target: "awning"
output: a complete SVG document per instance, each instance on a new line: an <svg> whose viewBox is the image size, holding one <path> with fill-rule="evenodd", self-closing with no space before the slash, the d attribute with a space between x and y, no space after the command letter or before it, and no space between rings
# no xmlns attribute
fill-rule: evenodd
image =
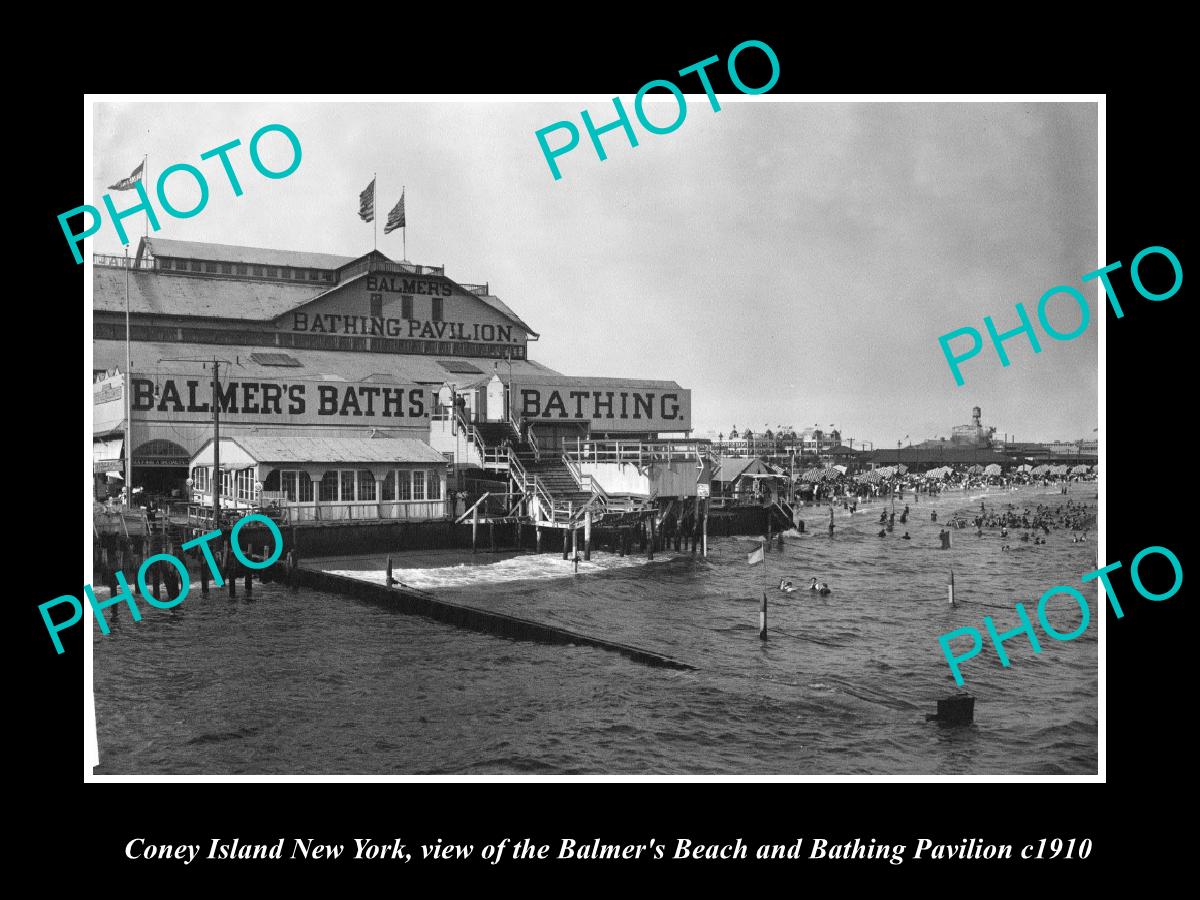
<svg viewBox="0 0 1200 900"><path fill-rule="evenodd" d="M105 440L97 441L93 441L93 461L108 460L118 460L122 458L123 444L123 438L118 437Z"/></svg>
<svg viewBox="0 0 1200 900"><path fill-rule="evenodd" d="M124 480L123 475L119 472L114 470L110 470L105 473L106 477L119 479Z"/></svg>

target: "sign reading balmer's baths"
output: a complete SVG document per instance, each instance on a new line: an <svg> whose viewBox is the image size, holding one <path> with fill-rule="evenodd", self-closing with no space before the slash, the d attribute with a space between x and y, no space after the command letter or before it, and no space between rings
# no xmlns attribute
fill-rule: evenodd
<svg viewBox="0 0 1200 900"><path fill-rule="evenodd" d="M282 381L240 378L221 381L218 399L222 420L244 422L256 421L295 424L373 424L401 424L406 420L428 421L432 410L431 398L426 388L414 386L312 381ZM146 418L185 421L211 417L212 382L200 376L168 376L155 379L141 378L134 375L131 402L133 412L146 414Z"/></svg>

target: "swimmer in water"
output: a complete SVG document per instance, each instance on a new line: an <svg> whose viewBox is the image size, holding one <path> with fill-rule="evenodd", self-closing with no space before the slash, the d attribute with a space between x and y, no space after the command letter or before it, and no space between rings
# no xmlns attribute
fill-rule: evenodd
<svg viewBox="0 0 1200 900"><path fill-rule="evenodd" d="M878 532L877 536L881 538L885 538L887 533L886 529L882 529Z"/></svg>
<svg viewBox="0 0 1200 900"><path fill-rule="evenodd" d="M779 589L784 592L794 592L796 588L790 579L781 578Z"/></svg>
<svg viewBox="0 0 1200 900"><path fill-rule="evenodd" d="M902 537L903 540L911 540L910 534L906 531Z"/></svg>

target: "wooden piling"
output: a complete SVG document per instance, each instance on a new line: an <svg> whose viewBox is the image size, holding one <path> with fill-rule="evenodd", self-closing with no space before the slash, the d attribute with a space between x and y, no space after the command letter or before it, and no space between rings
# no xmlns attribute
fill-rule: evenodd
<svg viewBox="0 0 1200 900"><path fill-rule="evenodd" d="M701 536L702 556L707 558L707 539L709 515L709 500L707 497L703 502L702 537Z"/></svg>
<svg viewBox="0 0 1200 900"><path fill-rule="evenodd" d="M497 549L495 530L495 524L494 520L489 520L488 524L489 528L489 533L490 549L492 553L496 553Z"/></svg>
<svg viewBox="0 0 1200 900"><path fill-rule="evenodd" d="M563 560L569 559L569 538L566 527L562 531L562 556Z"/></svg>
<svg viewBox="0 0 1200 900"><path fill-rule="evenodd" d="M584 529L584 557L585 561L590 561L591 557L592 527L592 513L590 509L585 512Z"/></svg>
<svg viewBox="0 0 1200 900"><path fill-rule="evenodd" d="M477 553L478 510L478 504L472 509L472 553Z"/></svg>
<svg viewBox="0 0 1200 900"><path fill-rule="evenodd" d="M541 554L542 548L543 530L541 526L536 526L535 529L536 553Z"/></svg>
<svg viewBox="0 0 1200 900"><path fill-rule="evenodd" d="M653 512L649 518L649 528L648 559L653 561L655 548L656 534L656 526Z"/></svg>
<svg viewBox="0 0 1200 900"><path fill-rule="evenodd" d="M224 549L224 570L223 574L226 582L229 599L236 599L236 561L232 551L231 547L228 543Z"/></svg>
<svg viewBox="0 0 1200 900"><path fill-rule="evenodd" d="M762 595L762 600L760 614L760 641L767 641L767 608L768 602L765 590Z"/></svg>

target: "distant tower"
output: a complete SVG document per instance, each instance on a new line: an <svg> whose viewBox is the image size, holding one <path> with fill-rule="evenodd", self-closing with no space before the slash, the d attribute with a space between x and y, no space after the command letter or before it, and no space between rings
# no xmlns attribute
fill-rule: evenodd
<svg viewBox="0 0 1200 900"><path fill-rule="evenodd" d="M978 429L981 428L981 407L975 406L972 410L972 423L974 427Z"/></svg>

